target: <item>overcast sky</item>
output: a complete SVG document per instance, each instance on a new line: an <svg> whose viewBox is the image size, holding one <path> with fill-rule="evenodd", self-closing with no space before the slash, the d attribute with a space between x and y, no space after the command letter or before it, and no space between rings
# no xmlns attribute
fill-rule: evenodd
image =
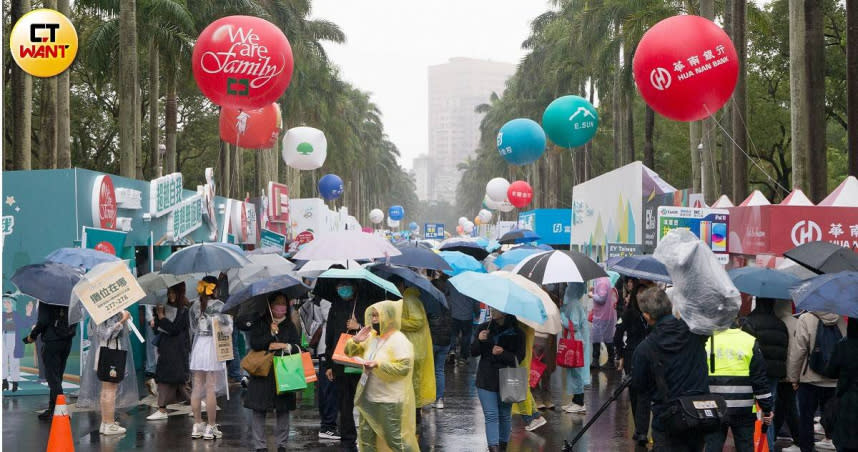
<svg viewBox="0 0 858 452"><path fill-rule="evenodd" d="M546 0L443 0L419 1L387 0L314 0L312 17L330 20L339 25L347 37L345 45L325 45L331 59L340 69L342 77L360 89L370 92L373 100L382 111L385 129L402 154L401 163L407 168L412 168L412 158L428 151L428 113L427 74L428 66L446 62L449 58L463 56L517 64L525 54L520 45L528 35L531 20L549 8Z"/></svg>

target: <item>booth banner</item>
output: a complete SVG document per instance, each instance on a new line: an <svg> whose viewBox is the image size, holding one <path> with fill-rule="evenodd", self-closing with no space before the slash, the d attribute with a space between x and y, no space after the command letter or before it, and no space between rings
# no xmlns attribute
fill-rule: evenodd
<svg viewBox="0 0 858 452"><path fill-rule="evenodd" d="M575 186L573 190L574 226L571 230L571 243L579 245L605 246L608 242L637 244L642 242L641 220L643 193L643 176L644 168L641 162L635 162Z"/></svg>
<svg viewBox="0 0 858 452"><path fill-rule="evenodd" d="M215 340L216 356L217 361L221 362L226 361L233 360L234 358L232 340L232 334L222 333L219 321L214 317L212 324L213 331Z"/></svg>
<svg viewBox="0 0 858 452"><path fill-rule="evenodd" d="M150 182L149 201L149 211L150 215L156 218L164 215L170 212L180 204L183 200L183 179L181 173L173 173L162 177L155 179Z"/></svg>
<svg viewBox="0 0 858 452"><path fill-rule="evenodd" d="M109 175L99 175L94 180L92 190L91 205L92 221L94 226L106 229L115 229L116 225L118 210L114 185Z"/></svg>
<svg viewBox="0 0 858 452"><path fill-rule="evenodd" d="M658 194L653 192L644 197L643 202L643 239L644 251L648 253L652 253L657 245L658 237L658 208L664 206L687 207L691 206L696 207L691 203L695 202L699 203L699 200L695 201L699 194L691 194L689 188L670 193Z"/></svg>
<svg viewBox="0 0 858 452"><path fill-rule="evenodd" d="M494 234L491 238L497 240L505 234L512 231L516 228L518 223L515 221L497 221L496 228Z"/></svg>
<svg viewBox="0 0 858 452"><path fill-rule="evenodd" d="M814 241L825 241L858 251L858 209L846 207L814 206L792 206L768 205L764 206L736 207L730 209L730 240L729 249L731 253L751 255L765 254L779 256L785 252L802 244Z"/></svg>
<svg viewBox="0 0 858 452"><path fill-rule="evenodd" d="M145 297L145 293L131 273L127 265L117 265L90 279L84 279L74 287L74 292L84 305L87 311L96 323L100 324L105 320L116 314Z"/></svg>
<svg viewBox="0 0 858 452"><path fill-rule="evenodd" d="M286 236L270 230L262 228L260 236L260 247L276 247L281 250L285 250L286 240Z"/></svg>
<svg viewBox="0 0 858 452"><path fill-rule="evenodd" d="M569 245L572 231L572 216L571 209L537 209L532 211L520 213L519 216L518 227L532 230L542 238L536 242L540 244L559 245Z"/></svg>
<svg viewBox="0 0 858 452"><path fill-rule="evenodd" d="M441 223L424 223L423 236L426 239L430 239L443 240L445 237L445 224Z"/></svg>
<svg viewBox="0 0 858 452"><path fill-rule="evenodd" d="M268 221L276 223L289 223L289 191L287 186L283 184L273 182L269 182L268 187Z"/></svg>
<svg viewBox="0 0 858 452"><path fill-rule="evenodd" d="M639 255L644 254L644 245L635 244L607 243L607 258L624 257Z"/></svg>
<svg viewBox="0 0 858 452"><path fill-rule="evenodd" d="M119 255L124 247L127 235L127 233L119 231L86 227L82 227L82 247L86 248L93 249L113 255Z"/></svg>
<svg viewBox="0 0 858 452"><path fill-rule="evenodd" d="M203 213L202 196L198 194L183 201L170 212L167 223L167 235L169 239L175 241L180 239L202 226L202 215Z"/></svg>
<svg viewBox="0 0 858 452"><path fill-rule="evenodd" d="M729 263L728 248L728 232L730 213L727 209L701 209L689 207L675 207L663 206L658 208L658 240L660 241L670 230L683 228L689 230L702 240L715 254L721 264Z"/></svg>

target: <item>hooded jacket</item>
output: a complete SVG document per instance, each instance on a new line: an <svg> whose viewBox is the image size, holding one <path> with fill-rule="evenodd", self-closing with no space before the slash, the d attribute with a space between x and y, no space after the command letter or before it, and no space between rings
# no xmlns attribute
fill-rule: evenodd
<svg viewBox="0 0 858 452"><path fill-rule="evenodd" d="M757 306L745 319L742 325L742 329L756 338L760 347L763 357L766 363L766 371L767 377L780 379L786 377L786 367L788 354L789 334L786 324L774 314L774 300L768 299L757 299Z"/></svg>
<svg viewBox="0 0 858 452"><path fill-rule="evenodd" d="M403 291L402 303L403 303L401 330L412 344L414 349L413 384L417 407L420 408L434 402L436 394L435 369L432 342L426 313L422 303L419 298L420 292L415 288L409 288Z"/></svg>
<svg viewBox="0 0 858 452"><path fill-rule="evenodd" d="M815 345L818 325L820 320L826 325L837 325L842 335L846 338L846 325L844 320L837 314L817 312L806 312L799 317L794 334L789 343L789 355L787 367L787 380L794 383L807 383L823 387L836 387L838 380L825 377L813 371L808 364L809 356Z"/></svg>
<svg viewBox="0 0 858 452"><path fill-rule="evenodd" d="M502 326L497 321L491 320L482 324L477 327L475 339L471 344L471 354L475 357L480 357L476 378L476 387L482 389L493 392L499 392L499 369L520 366L526 356L526 349L525 338L518 326L517 318L512 315L506 315ZM496 344L505 350L499 355L492 354L492 349ZM488 337L486 341L479 340L479 334L485 330L489 331Z"/></svg>
<svg viewBox="0 0 858 452"><path fill-rule="evenodd" d="M706 337L692 333L685 322L671 315L667 315L659 320L649 334L636 349L633 356L632 377L631 387L640 393L649 395L652 401L653 420L652 424L653 430L664 431L658 415L665 409L665 403L681 396L705 394L709 392L707 362L705 348ZM654 362L659 359L663 362L665 379L668 393L664 394L657 390Z"/></svg>

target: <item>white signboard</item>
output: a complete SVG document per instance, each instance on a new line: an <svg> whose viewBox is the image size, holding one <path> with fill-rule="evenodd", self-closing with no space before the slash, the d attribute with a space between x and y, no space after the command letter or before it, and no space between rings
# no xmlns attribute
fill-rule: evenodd
<svg viewBox="0 0 858 452"><path fill-rule="evenodd" d="M150 182L149 206L149 212L152 217L158 218L170 212L178 206L183 200L183 181L181 173L174 173L155 179Z"/></svg>
<svg viewBox="0 0 858 452"><path fill-rule="evenodd" d="M173 209L168 218L167 227L167 235L169 239L174 241L182 238L202 226L202 213L203 209L202 202L202 196L198 194L183 201Z"/></svg>
<svg viewBox="0 0 858 452"><path fill-rule="evenodd" d="M96 323L100 324L105 320L145 297L145 293L126 265L121 263L113 266L96 276L89 276L75 286L74 293L80 299L87 311Z"/></svg>

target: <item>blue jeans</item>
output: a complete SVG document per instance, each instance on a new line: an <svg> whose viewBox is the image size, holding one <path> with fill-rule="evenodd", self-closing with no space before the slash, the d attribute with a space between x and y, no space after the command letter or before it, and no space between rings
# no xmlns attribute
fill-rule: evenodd
<svg viewBox="0 0 858 452"><path fill-rule="evenodd" d="M232 340L234 359L227 362L228 378L235 380L239 380L246 374L240 366L241 359L243 358L238 342L238 335L240 334L244 335L244 332L240 331L236 328L234 328L232 334ZM245 339L245 345L247 342Z"/></svg>
<svg viewBox="0 0 858 452"><path fill-rule="evenodd" d="M505 403L501 402L499 393L477 388L477 392L482 408L484 415L486 436L489 447L497 446L502 442L508 444L511 432L511 414L512 404Z"/></svg>
<svg viewBox="0 0 858 452"><path fill-rule="evenodd" d="M445 367L447 355L451 347L449 344L445 346L433 345L433 346L436 386L436 400L444 398L445 386Z"/></svg>
<svg viewBox="0 0 858 452"><path fill-rule="evenodd" d="M155 340L158 335L148 324L145 330L146 347L145 350L146 354L144 371L146 376L154 376L156 370L158 355L156 340Z"/></svg>
<svg viewBox="0 0 858 452"><path fill-rule="evenodd" d="M775 444L777 433L775 428L773 424L768 426L766 433L767 437L768 447L770 452L775 452ZM769 386L771 391L772 397L772 406L775 407L777 399L777 392L779 381L779 379L775 378L769 378Z"/></svg>
<svg viewBox="0 0 858 452"><path fill-rule="evenodd" d="M463 320L453 319L453 341L456 342L461 333L461 338L458 339L458 343L460 350L457 359L467 361L470 356L470 346L472 339L474 327L471 320Z"/></svg>

